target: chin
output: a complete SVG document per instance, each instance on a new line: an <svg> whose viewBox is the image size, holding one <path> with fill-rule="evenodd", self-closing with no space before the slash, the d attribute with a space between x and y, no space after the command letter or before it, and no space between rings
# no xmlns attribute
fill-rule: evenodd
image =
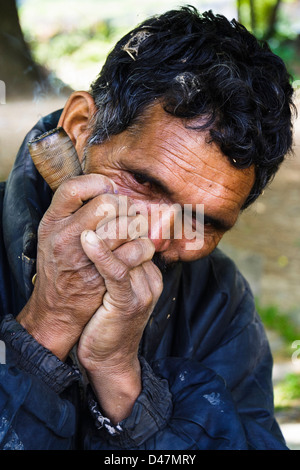
<svg viewBox="0 0 300 470"><path fill-rule="evenodd" d="M160 270L163 273L173 268L179 262L178 259L172 259L166 256L159 252L155 252L154 256L153 256L152 260L154 263Z"/></svg>

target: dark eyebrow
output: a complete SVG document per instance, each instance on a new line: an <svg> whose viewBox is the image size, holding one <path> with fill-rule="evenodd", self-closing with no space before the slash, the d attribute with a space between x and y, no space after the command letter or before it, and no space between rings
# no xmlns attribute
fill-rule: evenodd
<svg viewBox="0 0 300 470"><path fill-rule="evenodd" d="M230 230L233 226L234 224L231 223L223 219L218 218L205 214L205 209L204 212L204 224L211 224L216 230L225 232ZM194 210L192 213L193 218L197 218L197 214Z"/></svg>
<svg viewBox="0 0 300 470"><path fill-rule="evenodd" d="M138 176L146 178L148 182L156 186L160 191L169 196L170 196L174 193L167 186L156 177L153 176L145 170L143 168L143 171L138 171L130 170L132 174L138 175Z"/></svg>

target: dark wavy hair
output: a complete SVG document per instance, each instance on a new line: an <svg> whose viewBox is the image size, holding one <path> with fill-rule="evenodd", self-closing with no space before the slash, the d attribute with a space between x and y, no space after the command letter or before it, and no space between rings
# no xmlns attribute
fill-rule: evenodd
<svg viewBox="0 0 300 470"><path fill-rule="evenodd" d="M198 127L199 131L208 130L212 141L216 143L236 168L245 168L254 165L256 170L256 179L250 194L243 207L245 208L256 199L277 171L286 154L291 151L292 141L293 88L290 83L291 79L282 60L272 52L267 44L258 40L235 20L230 21L221 15L215 15L210 11L200 14L194 7L186 6L146 20L122 38L109 55L98 77L90 88L97 108L90 145L101 143L110 136L121 132L138 121L147 106L159 98L167 112L188 122L196 117L205 117L205 124Z"/></svg>

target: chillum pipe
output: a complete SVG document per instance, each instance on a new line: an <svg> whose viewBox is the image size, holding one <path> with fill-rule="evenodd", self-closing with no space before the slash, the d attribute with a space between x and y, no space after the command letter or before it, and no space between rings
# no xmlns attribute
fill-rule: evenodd
<svg viewBox="0 0 300 470"><path fill-rule="evenodd" d="M83 174L81 165L75 148L70 138L62 127L58 127L41 135L28 143L29 151L34 164L38 171L53 191L54 193L61 183L72 177Z"/></svg>

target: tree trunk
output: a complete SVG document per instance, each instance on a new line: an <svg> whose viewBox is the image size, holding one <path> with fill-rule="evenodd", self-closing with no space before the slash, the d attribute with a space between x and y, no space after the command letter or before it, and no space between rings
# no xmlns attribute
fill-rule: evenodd
<svg viewBox="0 0 300 470"><path fill-rule="evenodd" d="M238 22L242 23L241 10L241 0L237 0L237 14Z"/></svg>
<svg viewBox="0 0 300 470"><path fill-rule="evenodd" d="M283 0L277 0L272 10L270 15L269 24L266 32L264 36L264 39L267 40L271 38L275 33L276 31L276 27L278 16L278 15L282 1Z"/></svg>
<svg viewBox="0 0 300 470"><path fill-rule="evenodd" d="M255 34L256 24L256 20L254 0L250 0L250 15L251 29Z"/></svg>
<svg viewBox="0 0 300 470"><path fill-rule="evenodd" d="M5 83L6 91L6 99L11 99L23 97L34 99L42 95L56 93L55 85L48 79L50 75L48 71L33 60L29 47L25 40L21 29L16 2L16 0L0 0L0 80ZM64 88L60 85L60 91Z"/></svg>

